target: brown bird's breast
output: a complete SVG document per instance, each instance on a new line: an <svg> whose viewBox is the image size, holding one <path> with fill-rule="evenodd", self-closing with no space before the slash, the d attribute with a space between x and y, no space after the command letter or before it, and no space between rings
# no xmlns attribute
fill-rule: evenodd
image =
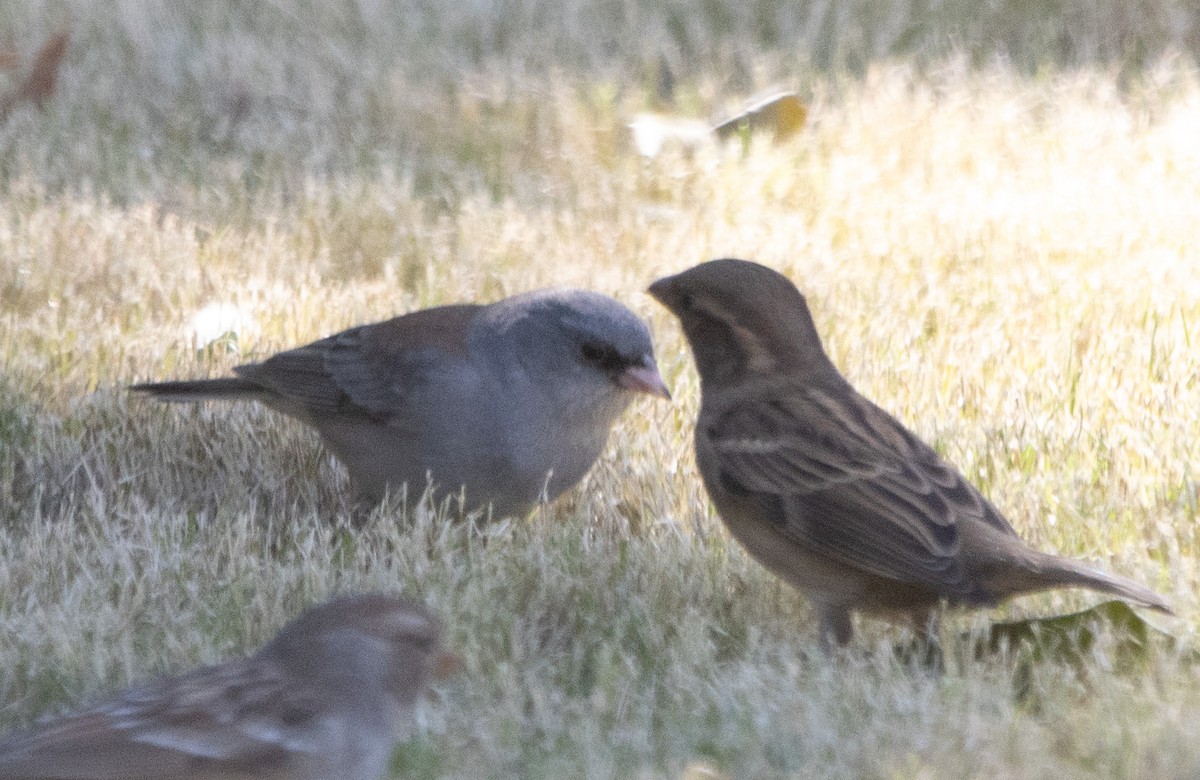
<svg viewBox="0 0 1200 780"><path fill-rule="evenodd" d="M917 584L888 579L844 565L825 556L814 555L780 530L737 506L735 501L713 499L719 513L734 539L745 547L754 559L814 601L825 603L848 603L865 612L883 615L894 612L904 613L935 606L941 597L937 591Z"/></svg>

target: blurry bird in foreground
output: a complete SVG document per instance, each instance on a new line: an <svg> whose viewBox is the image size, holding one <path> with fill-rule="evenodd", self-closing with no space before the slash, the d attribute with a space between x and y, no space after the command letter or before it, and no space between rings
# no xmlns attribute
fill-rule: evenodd
<svg viewBox="0 0 1200 780"><path fill-rule="evenodd" d="M807 107L794 92L778 92L754 101L725 120L712 124L698 120L666 116L659 114L639 114L629 125L635 146L640 154L647 157L656 157L666 145L675 144L688 148L715 141L723 141L744 132L751 134L765 132L777 141L785 140L795 135L804 127L807 117Z"/></svg>
<svg viewBox="0 0 1200 780"><path fill-rule="evenodd" d="M702 402L695 430L696 461L710 496L732 535L762 564L808 596L817 614L824 647L848 643L852 637L852 611L909 619L918 629L931 630L931 613L941 601L964 606L990 606L1016 595L1060 587L1078 586L1114 595L1169 614L1164 599L1140 584L1027 546L997 509L950 464L885 411L857 393L825 354L804 297L786 277L754 262L726 259L712 261L654 283L648 291L679 317L700 373Z"/></svg>
<svg viewBox="0 0 1200 780"><path fill-rule="evenodd" d="M82 711L49 720L0 740L0 780L249 780L254 777L281 780L377 780L385 775L400 727L407 721L427 679L455 670L457 659L441 648L438 623L424 608L404 599L383 595L340 597L308 611L286 627L256 655L127 689Z"/></svg>
<svg viewBox="0 0 1200 780"><path fill-rule="evenodd" d="M432 479L436 500L463 492L468 510L490 506L494 517L527 514L542 497L551 500L578 483L599 457L614 423L638 393L670 397L656 367L649 329L634 313L612 298L583 290L543 290L521 294L487 305L467 304L432 308L348 330L233 370L237 377L138 384L131 388L165 401L255 400L314 427L349 472L359 498L376 505L388 491L420 498Z"/></svg>

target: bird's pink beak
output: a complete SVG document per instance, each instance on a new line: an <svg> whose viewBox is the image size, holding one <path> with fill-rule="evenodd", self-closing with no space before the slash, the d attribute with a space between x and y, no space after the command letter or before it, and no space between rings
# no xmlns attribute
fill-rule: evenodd
<svg viewBox="0 0 1200 780"><path fill-rule="evenodd" d="M665 399L670 400L671 396L652 359L648 359L645 365L634 366L626 369L616 376L616 384L623 388L645 393Z"/></svg>
<svg viewBox="0 0 1200 780"><path fill-rule="evenodd" d="M464 664L461 658L452 652L443 650L433 659L431 672L431 676L435 679L444 679L458 673L464 668Z"/></svg>

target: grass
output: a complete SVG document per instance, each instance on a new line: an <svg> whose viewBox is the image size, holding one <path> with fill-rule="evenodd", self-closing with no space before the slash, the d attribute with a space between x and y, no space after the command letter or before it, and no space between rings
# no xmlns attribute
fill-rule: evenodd
<svg viewBox="0 0 1200 780"><path fill-rule="evenodd" d="M44 111L17 109L0 128L0 659L0 728L15 727L144 677L255 649L304 606L339 590L403 588L440 613L467 670L435 691L394 763L400 777L1051 777L1189 777L1200 771L1200 672L1196 667L1200 370L1200 153L1200 73L1193 58L1200 19L1188 3L1044 2L784 4L384 3L124 3L102 13L86 2L45 0L0 8L0 42L30 56L44 37L65 23L73 32L59 91ZM1085 593L1049 593L985 614L948 616L945 673L911 670L891 654L901 630L865 620L854 653L834 664L820 657L808 606L731 544L706 500L689 452L698 385L675 322L640 292L656 277L723 254L752 258L786 271L807 293L833 358L853 382L958 463L1032 543L1136 577L1169 595L1180 617L1160 622L1180 644L1157 643L1134 671L1115 664L1117 636L1101 636L1082 666L1051 659L1029 668L1008 655L974 660L953 637L1009 615L1053 614L1095 602ZM675 403L641 402L620 424L602 461L580 488L530 518L477 529L386 508L352 531L344 475L308 430L252 406L161 407L129 397L121 388L138 379L224 374L234 364L360 322L439 303L496 297L544 285L586 286L616 295L649 319ZM794 142L636 156L623 126L649 105L707 117L776 82L798 88L811 102L810 125ZM660 61L675 73L673 93L657 89Z"/></svg>

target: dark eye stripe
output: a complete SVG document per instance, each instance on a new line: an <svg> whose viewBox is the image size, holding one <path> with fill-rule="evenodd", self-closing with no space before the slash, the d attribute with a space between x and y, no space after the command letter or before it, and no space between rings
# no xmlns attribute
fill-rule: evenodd
<svg viewBox="0 0 1200 780"><path fill-rule="evenodd" d="M633 361L623 357L611 345L595 342L585 342L581 347L581 353L584 359L602 370L609 371L617 371L632 365Z"/></svg>

